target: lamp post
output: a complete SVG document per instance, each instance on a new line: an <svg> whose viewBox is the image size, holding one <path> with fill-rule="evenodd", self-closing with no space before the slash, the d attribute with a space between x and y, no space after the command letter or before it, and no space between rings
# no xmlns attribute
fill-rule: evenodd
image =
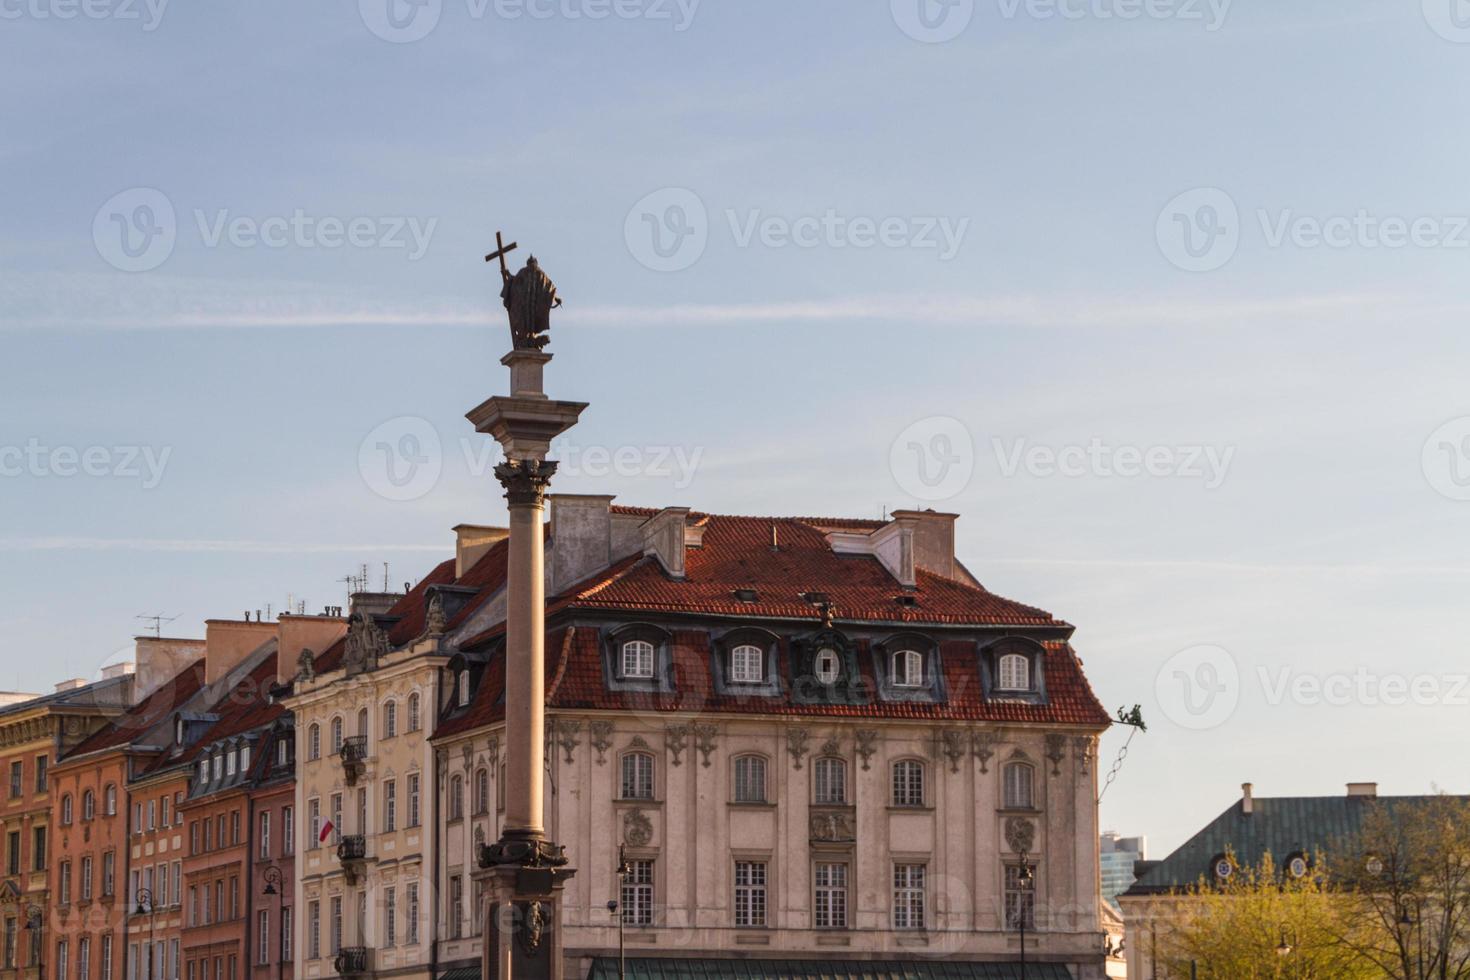
<svg viewBox="0 0 1470 980"><path fill-rule="evenodd" d="M1027 972L1025 938L1026 934L1026 926L1030 905L1029 901L1034 879L1027 852L1023 850L1020 854L1020 866L1017 877L1018 881L1017 921L1020 935L1020 980L1026 980Z"/></svg>
<svg viewBox="0 0 1470 980"><path fill-rule="evenodd" d="M136 905L135 914L140 915L147 914L149 918L149 937L146 960L147 966L147 974L144 980L153 980L154 964L154 926L155 920L153 902L153 896L150 889L140 888L136 894Z"/></svg>
<svg viewBox="0 0 1470 980"><path fill-rule="evenodd" d="M283 966L282 959L282 951L285 925L282 916L282 907L283 897L278 887L282 881L282 875L278 865L270 864L264 869L263 878L265 882L264 895L277 897L277 917L278 929L282 930L282 941L277 943L275 953L277 964L276 974L279 979L282 975ZM267 934L267 943L269 948L269 938Z"/></svg>
<svg viewBox="0 0 1470 980"><path fill-rule="evenodd" d="M618 900L609 901L608 906L610 912L617 915L619 946L619 980L626 980L625 945L625 913L619 915L620 900L623 896L624 885L630 872L630 868L625 858L624 845L620 843L618 854L618 863L616 869L616 875L618 879Z"/></svg>
<svg viewBox="0 0 1470 980"><path fill-rule="evenodd" d="M1415 894L1406 892L1398 901L1400 913L1398 925L1406 931L1417 928L1417 941L1411 946L1407 939L1403 941L1402 946L1406 959L1410 954L1411 947L1417 954L1417 964L1416 975L1421 978L1424 976L1424 952L1422 918L1422 899ZM1414 904L1414 914L1410 916L1409 905L1411 899Z"/></svg>
<svg viewBox="0 0 1470 980"><path fill-rule="evenodd" d="M1290 958L1297 948L1297 937L1294 929L1289 930L1287 926L1283 925L1280 932L1280 941L1276 948L1276 952L1281 959L1287 973L1290 974Z"/></svg>

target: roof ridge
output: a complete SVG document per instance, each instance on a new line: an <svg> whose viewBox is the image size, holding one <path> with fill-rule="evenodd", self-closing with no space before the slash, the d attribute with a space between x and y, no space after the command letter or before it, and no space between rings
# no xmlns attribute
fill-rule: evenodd
<svg viewBox="0 0 1470 980"><path fill-rule="evenodd" d="M570 654L573 638L576 632L576 627L572 626L567 629L564 634L556 672L544 695L548 701L554 698L565 676L570 659Z"/></svg>

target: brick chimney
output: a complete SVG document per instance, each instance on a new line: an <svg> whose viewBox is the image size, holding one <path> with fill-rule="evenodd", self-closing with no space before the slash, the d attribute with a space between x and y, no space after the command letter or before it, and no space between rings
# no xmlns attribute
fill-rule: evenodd
<svg viewBox="0 0 1470 980"><path fill-rule="evenodd" d="M1347 796L1350 798L1361 798L1372 799L1377 797L1377 782L1351 782L1347 784Z"/></svg>
<svg viewBox="0 0 1470 980"><path fill-rule="evenodd" d="M959 515L928 510L896 510L891 515L894 520L908 522L912 528L913 563L916 567L940 576L953 579L963 577L958 573L955 552L955 524Z"/></svg>
<svg viewBox="0 0 1470 980"><path fill-rule="evenodd" d="M206 640L141 636L135 638L135 677L132 687L132 704L136 705L149 695L170 681L191 664L205 656Z"/></svg>
<svg viewBox="0 0 1470 980"><path fill-rule="evenodd" d="M283 614L278 619L278 644L276 682L282 684L291 681L296 676L298 657L307 648L319 655L347 633L347 619L338 617Z"/></svg>
<svg viewBox="0 0 1470 980"><path fill-rule="evenodd" d="M211 619L206 621L205 657L206 661L206 684L212 685L224 677L260 646L276 637L277 623L257 620L243 621Z"/></svg>
<svg viewBox="0 0 1470 980"><path fill-rule="evenodd" d="M1253 783L1247 782L1242 784L1242 813L1250 816L1253 812Z"/></svg>
<svg viewBox="0 0 1470 980"><path fill-rule="evenodd" d="M467 524L461 524L452 528L456 535L456 562L455 579L459 580L487 552L498 543L508 538L509 530L505 528Z"/></svg>

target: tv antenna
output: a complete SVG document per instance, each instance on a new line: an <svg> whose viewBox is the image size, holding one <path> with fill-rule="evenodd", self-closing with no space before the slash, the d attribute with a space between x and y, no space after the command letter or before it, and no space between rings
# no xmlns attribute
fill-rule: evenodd
<svg viewBox="0 0 1470 980"><path fill-rule="evenodd" d="M152 624L151 628L155 638L161 638L161 627L178 619L178 615L168 617L161 614L156 615L141 615L135 616L135 618Z"/></svg>

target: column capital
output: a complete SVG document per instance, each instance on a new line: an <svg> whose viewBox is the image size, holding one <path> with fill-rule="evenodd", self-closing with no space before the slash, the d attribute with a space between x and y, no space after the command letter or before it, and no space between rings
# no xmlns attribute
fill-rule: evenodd
<svg viewBox="0 0 1470 980"><path fill-rule="evenodd" d="M558 462L538 459L509 459L495 467L495 475L506 490L505 496L510 507L527 506L542 507L550 482L558 467Z"/></svg>

